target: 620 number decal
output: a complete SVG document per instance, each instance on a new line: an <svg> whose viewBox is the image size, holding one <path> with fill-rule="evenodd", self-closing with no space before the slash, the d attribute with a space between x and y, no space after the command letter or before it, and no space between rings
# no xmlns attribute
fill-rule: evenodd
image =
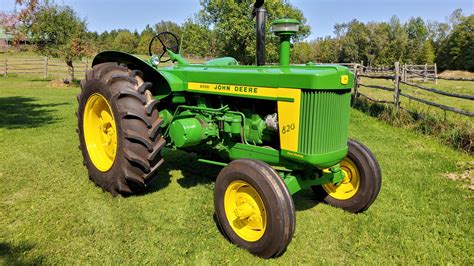
<svg viewBox="0 0 474 266"><path fill-rule="evenodd" d="M284 134L289 133L289 132L294 130L296 127L294 123L291 124L287 125L285 125L283 126L281 131L283 135Z"/></svg>

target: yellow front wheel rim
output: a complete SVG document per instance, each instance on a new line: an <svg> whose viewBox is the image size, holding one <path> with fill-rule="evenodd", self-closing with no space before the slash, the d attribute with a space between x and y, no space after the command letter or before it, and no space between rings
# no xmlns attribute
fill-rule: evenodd
<svg viewBox="0 0 474 266"><path fill-rule="evenodd" d="M108 171L112 166L116 158L117 146L117 136L116 125L111 108L105 97L100 94L96 93L88 97L84 110L83 126L84 132L84 138L89 156L92 162L97 169L103 172Z"/></svg>
<svg viewBox="0 0 474 266"><path fill-rule="evenodd" d="M344 179L338 186L334 184L330 183L322 185L324 189L332 198L339 200L346 200L351 198L355 196L359 188L360 184L360 174L358 169L355 163L350 159L346 157L340 164L342 170L344 175Z"/></svg>
<svg viewBox="0 0 474 266"><path fill-rule="evenodd" d="M258 241L265 234L267 219L266 208L259 194L253 186L242 180L238 180L231 183L227 188L224 197L224 206L227 220L235 233L245 241L252 242Z"/></svg>

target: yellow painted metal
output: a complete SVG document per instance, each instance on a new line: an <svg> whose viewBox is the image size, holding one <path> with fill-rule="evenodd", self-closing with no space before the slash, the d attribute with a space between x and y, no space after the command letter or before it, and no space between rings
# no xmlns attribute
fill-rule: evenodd
<svg viewBox="0 0 474 266"><path fill-rule="evenodd" d="M221 84L204 83L188 82L188 89L189 91L209 93L224 95L242 96L253 97L260 97L272 99L277 99L278 95L278 91L276 88L264 87L260 87L239 85Z"/></svg>
<svg viewBox="0 0 474 266"><path fill-rule="evenodd" d="M112 166L116 158L117 146L117 133L115 120L110 106L104 96L98 93L93 93L88 99L84 109L83 126L85 143L87 147L87 151L92 162L97 169L103 172L108 171Z"/></svg>
<svg viewBox="0 0 474 266"><path fill-rule="evenodd" d="M227 188L224 197L224 206L227 219L231 227L239 237L248 242L255 242L262 238L266 230L267 218L266 209L262 199L256 189L248 183L242 180L238 180L231 183Z"/></svg>
<svg viewBox="0 0 474 266"><path fill-rule="evenodd" d="M347 85L349 82L349 76L347 75L341 75L340 77L340 81L342 85Z"/></svg>
<svg viewBox="0 0 474 266"><path fill-rule="evenodd" d="M350 159L346 157L340 164L342 170L345 176L342 182L337 186L331 183L323 185L324 190L332 197L338 200L346 200L351 198L355 196L359 188L360 184L360 173L355 163Z"/></svg>
<svg viewBox="0 0 474 266"><path fill-rule="evenodd" d="M292 89L278 88L278 97L287 98L292 98L293 102L282 101L278 101L278 115L279 125L280 145L281 149L294 152L298 151L299 132L300 124L300 117L301 95L301 89Z"/></svg>

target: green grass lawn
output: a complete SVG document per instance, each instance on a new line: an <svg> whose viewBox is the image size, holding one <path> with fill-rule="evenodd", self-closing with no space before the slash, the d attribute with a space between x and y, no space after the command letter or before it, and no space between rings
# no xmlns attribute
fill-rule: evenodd
<svg viewBox="0 0 474 266"><path fill-rule="evenodd" d="M382 189L377 200L366 213L355 215L315 202L312 192L304 191L295 196L297 221L295 237L282 257L270 260L262 260L227 242L219 232L213 219L213 180L220 169L196 163L196 156L170 151L165 156L167 162L147 193L127 198L115 197L103 192L89 180L78 147L75 116L77 87L52 87L48 81L20 78L0 78L0 264L38 263L57 264L159 264L167 263L218 264L226 263L239 264L271 263L280 264L298 263L315 264L382 264L447 263L474 265L474 195L462 181L451 181L444 174L461 172L460 163L473 162L473 158L442 145L432 138L415 134L400 128L393 128L356 110L352 110L351 136L370 147L379 160L383 175Z"/></svg>

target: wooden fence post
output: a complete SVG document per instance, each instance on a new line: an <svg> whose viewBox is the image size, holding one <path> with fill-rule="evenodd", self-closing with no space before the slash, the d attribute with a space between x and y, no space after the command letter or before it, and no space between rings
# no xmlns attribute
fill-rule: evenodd
<svg viewBox="0 0 474 266"><path fill-rule="evenodd" d="M8 75L8 58L5 58L4 67L4 77L7 77Z"/></svg>
<svg viewBox="0 0 474 266"><path fill-rule="evenodd" d="M394 93L394 103L396 111L398 112L400 104L399 100L400 92L400 71L399 62L395 62L395 69L394 84L395 88Z"/></svg>
<svg viewBox="0 0 474 266"><path fill-rule="evenodd" d="M406 82L407 80L407 66L405 63L403 66L403 73L404 73L403 77L404 77L403 81Z"/></svg>
<svg viewBox="0 0 474 266"><path fill-rule="evenodd" d="M438 82L437 66L437 65L438 64L434 63L434 74L435 84L439 83Z"/></svg>
<svg viewBox="0 0 474 266"><path fill-rule="evenodd" d="M44 77L45 79L48 78L48 57L45 57L44 60Z"/></svg>
<svg viewBox="0 0 474 266"><path fill-rule="evenodd" d="M401 65L401 69L400 73L401 71L401 76L400 78L403 82L405 78L405 70L404 65ZM394 71L395 73L395 70Z"/></svg>
<svg viewBox="0 0 474 266"><path fill-rule="evenodd" d="M352 106L354 106L356 101L357 101L358 94L359 80L359 70L357 62L353 67L354 77L354 92Z"/></svg>
<svg viewBox="0 0 474 266"><path fill-rule="evenodd" d="M425 64L424 67L423 82L427 82L427 74L428 76L427 68L427 64Z"/></svg>

